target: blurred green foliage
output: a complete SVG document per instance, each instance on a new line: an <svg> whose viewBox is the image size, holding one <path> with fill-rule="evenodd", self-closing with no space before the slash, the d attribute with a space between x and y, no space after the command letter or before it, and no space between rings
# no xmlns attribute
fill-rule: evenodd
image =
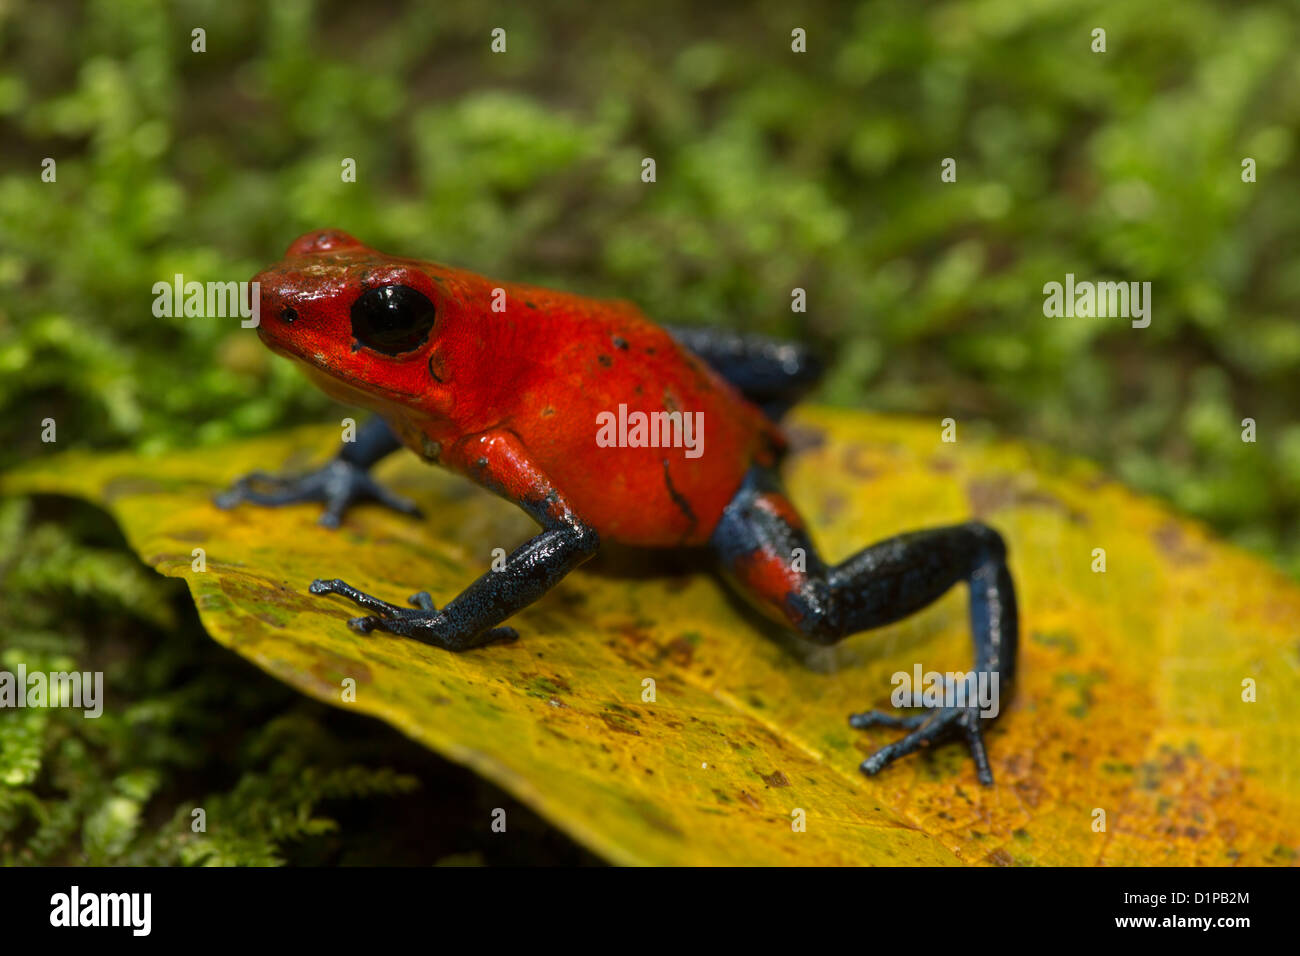
<svg viewBox="0 0 1300 956"><path fill-rule="evenodd" d="M595 861L513 799L375 721L311 702L207 638L185 585L156 575L132 555L108 516L84 503L44 499L0 501L0 672L100 672L103 678L97 718L75 707L0 708L0 864L186 865L572 863ZM508 810L511 840L490 832L491 812L498 807Z"/></svg>
<svg viewBox="0 0 1300 956"><path fill-rule="evenodd" d="M658 319L765 331L819 342L835 360L820 400L971 421L1091 457L1300 576L1300 323L1300 179L1295 146L1300 109L1300 8L1291 3L974 0L709 4L524 4L188 0L0 1L0 465L76 445L137 447L153 454L325 416L329 403L233 321L154 318L151 286L178 273L197 281L247 279L307 228L339 226L380 249L457 264L491 275L633 300ZM1151 281L1155 300L1151 328L1133 330L1124 319L1044 318L1042 286L1071 272L1081 279ZM145 582L67 540L50 576L92 581L88 600L138 606ZM10 577L7 600L45 593L59 582ZM123 781L122 800L149 790L151 777ZM40 421L58 421L58 445L40 443ZM808 290L808 313L790 312L792 287ZM489 51L492 28L507 29L507 53ZM792 28L807 30L808 53L790 52ZM640 182L642 157L657 160L657 183ZM957 183L939 181L944 157L957 159ZM40 181L42 158L57 160L57 183ZM1242 158L1257 161L1258 183L1241 182ZM1240 440L1245 417L1258 421L1258 443ZM357 182L340 181L343 158L357 160ZM206 29L206 53L190 52L193 28ZM1095 27L1107 30L1107 53L1091 52Z"/></svg>
<svg viewBox="0 0 1300 956"><path fill-rule="evenodd" d="M408 792L418 784L413 776L337 763L327 734L296 701L284 699L229 656L216 654L195 628L182 628L176 605L187 598L120 548L109 547L101 524L74 510L63 522L39 521L24 501L0 504L0 556L6 593L24 596L0 606L0 627L7 636L0 654L0 669L10 673L100 671L107 694L97 700L100 716L86 720L83 709L48 707L5 710L0 718L0 865L83 862L92 864L187 863L270 865L282 862L286 846L334 831L335 820L316 811L324 801ZM224 777L228 791L204 794L198 787ZM84 612L93 609L94 626L76 627ZM203 809L202 829L193 829L195 807ZM242 723L243 737L226 736Z"/></svg>

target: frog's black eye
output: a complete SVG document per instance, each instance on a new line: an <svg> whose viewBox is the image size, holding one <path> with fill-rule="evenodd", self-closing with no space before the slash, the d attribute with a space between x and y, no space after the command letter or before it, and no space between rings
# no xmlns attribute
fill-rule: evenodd
<svg viewBox="0 0 1300 956"><path fill-rule="evenodd" d="M351 307L352 336L362 345L389 355L396 355L416 349L427 340L435 319L435 306L423 293L404 285L389 285L371 289L362 294Z"/></svg>

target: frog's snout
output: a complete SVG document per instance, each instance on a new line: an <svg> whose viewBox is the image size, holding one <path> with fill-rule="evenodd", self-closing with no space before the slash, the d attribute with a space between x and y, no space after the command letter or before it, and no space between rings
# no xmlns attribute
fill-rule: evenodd
<svg viewBox="0 0 1300 956"><path fill-rule="evenodd" d="M264 343L273 348L294 333L289 327L299 319L298 303L285 287L283 274L273 268L260 272L254 276L249 289L250 298L256 294L258 319L257 328L258 334Z"/></svg>

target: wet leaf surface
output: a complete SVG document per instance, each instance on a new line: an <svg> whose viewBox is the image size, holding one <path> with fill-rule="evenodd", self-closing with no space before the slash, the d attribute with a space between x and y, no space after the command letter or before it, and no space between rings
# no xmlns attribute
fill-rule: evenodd
<svg viewBox="0 0 1300 956"><path fill-rule="evenodd" d="M220 512L211 495L244 471L304 468L332 453L337 429L315 427L221 448L164 457L53 455L5 477L6 492L70 494L103 504L119 521L136 552L163 574L186 579L211 636L273 675L319 700L375 715L426 746L491 778L603 857L618 863L961 864L1295 864L1300 841L1296 700L1300 700L1300 591L1274 570L1077 461L1016 443L940 442L936 424L806 408L790 424L798 450L787 467L790 489L828 560L839 560L869 542L900 531L982 516L1009 541L1022 612L1021 680L988 739L996 787L979 787L964 745L950 743L865 778L856 765L898 732L848 728L849 712L889 705L892 673L968 669L971 654L964 587L906 622L819 650L781 636L734 601L700 555L605 553L513 620L523 639L457 656L401 638L356 635L345 626L353 605L306 592L313 577L337 577L398 604L422 588L443 603L489 567L493 548L513 548L533 527L515 508L404 453L380 465L377 475L426 510L424 522L360 505L336 532L317 527L318 505ZM205 549L207 571L192 571L193 548ZM1096 547L1106 549L1106 573L1092 571ZM1245 679L1255 681L1257 701L1242 701ZM792 829L796 809L806 814L806 831ZM643 700L646 679L654 680L655 700ZM343 700L348 680L355 682L355 703Z"/></svg>

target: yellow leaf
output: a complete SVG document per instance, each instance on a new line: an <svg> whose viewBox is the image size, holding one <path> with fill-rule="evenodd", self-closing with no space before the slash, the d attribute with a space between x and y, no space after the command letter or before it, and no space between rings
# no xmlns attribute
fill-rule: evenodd
<svg viewBox="0 0 1300 956"><path fill-rule="evenodd" d="M1299 590L1275 571L1076 461L1014 443L940 442L936 424L807 408L790 425L798 450L786 468L791 492L831 561L896 532L980 516L1000 529L1009 542L1022 613L1020 681L987 739L997 785L979 787L964 744L950 743L865 778L856 765L899 732L850 729L848 713L888 705L893 672L968 669L972 660L964 587L901 624L815 651L778 635L731 599L703 561L677 554L604 553L512 620L521 641L457 655L386 635L359 636L345 626L353 605L306 592L312 578L336 576L395 603L424 588L443 603L489 567L494 547L510 548L534 530L513 506L403 454L381 464L376 475L420 503L429 518L417 521L369 505L353 509L338 532L316 526L319 505L218 512L210 496L246 470L303 469L332 453L337 430L322 428L151 460L129 456L56 456L7 476L6 491L75 494L107 506L147 563L188 583L213 638L312 697L380 717L414 739L497 782L599 854L618 863L935 864L1294 864L1300 843L1297 728ZM206 549L207 572L191 570L195 547ZM1096 548L1106 551L1106 572L1093 571ZM356 682L355 704L343 700L347 678ZM647 678L654 680L654 702L642 699ZM1254 703L1242 699L1247 679L1256 687Z"/></svg>

